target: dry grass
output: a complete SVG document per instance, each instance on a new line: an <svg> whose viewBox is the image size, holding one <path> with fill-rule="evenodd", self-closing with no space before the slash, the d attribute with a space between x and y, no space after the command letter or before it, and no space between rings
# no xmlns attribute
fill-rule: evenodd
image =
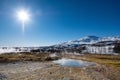
<svg viewBox="0 0 120 80"><path fill-rule="evenodd" d="M120 67L120 55L87 55L85 56L87 60L96 62L102 64L109 66L116 67Z"/></svg>
<svg viewBox="0 0 120 80"><path fill-rule="evenodd" d="M40 54L32 53L8 53L4 54L0 54L0 62L4 62L2 63L7 62L21 61L49 61L59 59L59 57L55 56L57 57L50 57L50 53L38 53Z"/></svg>
<svg viewBox="0 0 120 80"><path fill-rule="evenodd" d="M78 56L72 55L73 56L69 55L64 56L66 57L76 59L84 60L88 61L95 62L106 65L110 66L119 67L120 67L120 55L107 55L93 54L88 54L80 56L76 55Z"/></svg>
<svg viewBox="0 0 120 80"><path fill-rule="evenodd" d="M120 80L120 55L107 55L93 54L87 54L85 55L80 56L76 55L78 56L72 55L74 56L68 55L64 56L67 57L69 57L70 58L83 60L93 62L95 62L101 65L102 65L106 66L104 68L100 67L95 68L95 70L96 70L103 74L103 75L111 80Z"/></svg>
<svg viewBox="0 0 120 80"><path fill-rule="evenodd" d="M52 67L44 68L39 70L35 70L34 72L29 73L28 72L26 76L24 76L24 73L20 74L21 75L25 77L21 77L20 79L15 79L18 80L28 80L26 79L21 79L23 78L29 78L29 80L45 79L46 80L63 80L67 79L76 80L103 80L103 79L104 78L107 78L111 80L120 80L120 55L103 55L91 54L87 54L85 55L76 56L74 55L64 55L66 56L64 57L77 59L94 62L98 63L98 65L94 67L87 68L84 70L83 70L79 68L62 67L56 65L50 66ZM16 54L10 53L12 54L1 54L0 57L0 62L5 62L22 61L49 61L57 59L59 59L59 57L50 57L50 54L48 53L38 53L40 54L32 53L20 53ZM17 76L17 74L12 75L15 76ZM105 80L107 79L105 79L104 80Z"/></svg>

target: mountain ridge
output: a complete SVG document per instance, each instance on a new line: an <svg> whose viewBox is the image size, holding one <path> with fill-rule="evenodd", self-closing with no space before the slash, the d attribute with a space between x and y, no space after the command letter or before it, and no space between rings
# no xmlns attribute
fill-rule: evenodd
<svg viewBox="0 0 120 80"><path fill-rule="evenodd" d="M76 40L72 40L65 42L64 42L53 46L64 46L73 45L77 45L90 44L94 44L99 42L108 41L120 41L120 36L108 37L103 37L91 36L87 36Z"/></svg>

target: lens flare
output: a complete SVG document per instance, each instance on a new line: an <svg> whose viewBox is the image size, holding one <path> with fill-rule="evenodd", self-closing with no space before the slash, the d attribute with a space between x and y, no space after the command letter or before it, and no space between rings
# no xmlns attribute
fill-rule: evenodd
<svg viewBox="0 0 120 80"><path fill-rule="evenodd" d="M25 23L30 19L30 15L29 14L26 10L22 9L18 11L17 14L18 19L22 22L22 30L24 34L24 32L25 28L24 30L25 26Z"/></svg>

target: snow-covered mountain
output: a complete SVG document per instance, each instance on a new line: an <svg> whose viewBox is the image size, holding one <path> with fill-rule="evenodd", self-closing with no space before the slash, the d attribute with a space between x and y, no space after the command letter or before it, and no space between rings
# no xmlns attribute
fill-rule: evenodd
<svg viewBox="0 0 120 80"><path fill-rule="evenodd" d="M120 36L116 36L118 37L104 37L99 40L101 41L120 41Z"/></svg>
<svg viewBox="0 0 120 80"><path fill-rule="evenodd" d="M84 42L92 42L100 40L99 39L99 37L95 36L88 36L86 37L80 38L79 41Z"/></svg>
<svg viewBox="0 0 120 80"><path fill-rule="evenodd" d="M65 42L63 43L50 46L42 47L0 47L0 53L5 53L16 52L14 53L21 52L32 52L30 51L37 52L53 52L51 53L56 52L62 52L66 51L73 52L80 52L78 53L85 51L85 50L90 53L112 53L114 52L114 48L117 44L118 48L116 49L118 50L120 43L120 39L119 35L118 37L104 37L90 36L86 36L88 37L79 38L81 39Z"/></svg>
<svg viewBox="0 0 120 80"><path fill-rule="evenodd" d="M55 48L53 49L58 48L58 49L61 48L63 52L64 51L67 51L67 53L72 52L86 53L90 53L105 54L113 54L117 52L118 54L120 50L119 51L120 37L104 37L90 36L86 36L88 37L79 38L81 39L71 41L65 42L61 44L54 45Z"/></svg>
<svg viewBox="0 0 120 80"><path fill-rule="evenodd" d="M86 36L88 37L79 38L81 39L71 41L65 42L64 43L55 45L56 46L65 46L66 47L72 45L70 46L77 45L90 44L94 44L100 42L102 42L107 41L105 42L109 41L107 42L114 41L120 41L120 37L119 36L117 37L104 37L90 36Z"/></svg>

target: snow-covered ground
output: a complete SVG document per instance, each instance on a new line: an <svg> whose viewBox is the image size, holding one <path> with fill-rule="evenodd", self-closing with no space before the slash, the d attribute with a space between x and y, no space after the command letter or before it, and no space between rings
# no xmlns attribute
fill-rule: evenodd
<svg viewBox="0 0 120 80"><path fill-rule="evenodd" d="M18 52L16 49L12 48L0 48L0 54L3 53L7 53L14 52Z"/></svg>
<svg viewBox="0 0 120 80"><path fill-rule="evenodd" d="M92 53L105 54L113 54L115 52L113 50L114 46L113 45L111 46L86 46L86 52Z"/></svg>
<svg viewBox="0 0 120 80"><path fill-rule="evenodd" d="M90 36L86 36L88 37L84 37L77 40L70 41L55 45L46 47L0 47L0 55L1 53L5 53L16 52L14 53L21 52L31 52L29 51L34 50L43 51L41 50L46 51L51 51L49 50L53 51L56 50L60 51L59 50L63 51L67 48L68 49L72 49L70 50L75 49L77 48L75 47L78 46L79 46L79 47L77 47L78 49L81 45L82 46L83 44L86 48L86 51L90 53L97 53L108 54L112 54L114 53L113 49L115 45L115 43L118 44L116 43L120 43L120 37L102 37ZM77 53L73 53L73 52L70 54L74 54L78 55ZM50 56L54 56L56 55L52 55ZM98 46L95 46L96 45Z"/></svg>
<svg viewBox="0 0 120 80"><path fill-rule="evenodd" d="M10 47L0 47L0 54L4 53L8 53L15 52L13 53L22 52L29 52L30 50L30 48L26 48L18 47L20 48Z"/></svg>
<svg viewBox="0 0 120 80"><path fill-rule="evenodd" d="M72 47L73 45L77 45L80 44L78 45L85 44L93 44L103 41L120 41L120 37L119 36L115 37L103 37L91 36L88 36L81 38L77 40L71 40L67 42L63 42L65 43L54 45L57 46L69 46L70 48L70 44Z"/></svg>

